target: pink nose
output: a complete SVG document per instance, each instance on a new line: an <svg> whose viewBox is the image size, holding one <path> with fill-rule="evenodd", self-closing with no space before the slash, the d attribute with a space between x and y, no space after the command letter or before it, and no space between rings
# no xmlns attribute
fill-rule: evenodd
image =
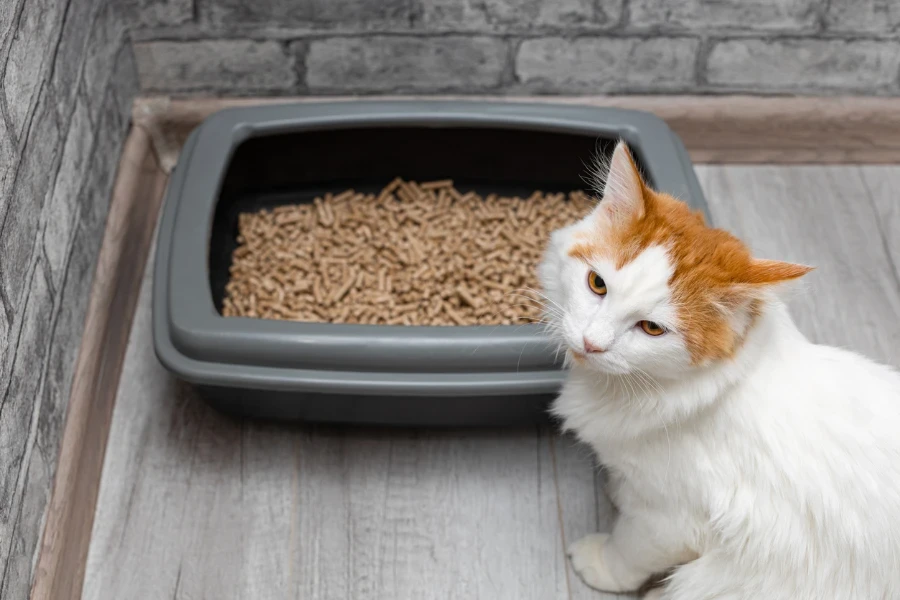
<svg viewBox="0 0 900 600"><path fill-rule="evenodd" d="M584 347L586 353L600 353L605 352L605 349L599 347L594 345L585 337L583 337L583 341Z"/></svg>

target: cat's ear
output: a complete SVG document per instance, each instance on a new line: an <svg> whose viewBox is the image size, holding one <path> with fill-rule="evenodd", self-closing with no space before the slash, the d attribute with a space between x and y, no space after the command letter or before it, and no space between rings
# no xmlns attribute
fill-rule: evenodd
<svg viewBox="0 0 900 600"><path fill-rule="evenodd" d="M716 297L716 304L728 311L736 310L766 296L770 287L778 284L790 282L799 278L813 270L810 266L772 260L751 258L748 262L732 269L728 282L720 286L713 286L717 288Z"/></svg>
<svg viewBox="0 0 900 600"><path fill-rule="evenodd" d="M731 283L720 288L714 294L713 304L729 321L733 330L741 333L749 326L761 300L765 298L771 286L795 280L812 271L813 267L785 262L752 258L748 264L733 274Z"/></svg>
<svg viewBox="0 0 900 600"><path fill-rule="evenodd" d="M625 141L619 141L611 157L608 169L602 170L597 183L597 187L602 190L602 198L596 210L604 217L616 221L640 218L646 213L645 201L644 184L637 166Z"/></svg>
<svg viewBox="0 0 900 600"><path fill-rule="evenodd" d="M738 274L736 283L751 286L766 286L783 283L797 279L812 271L813 267L793 263L762 259L752 259L747 267L741 270Z"/></svg>

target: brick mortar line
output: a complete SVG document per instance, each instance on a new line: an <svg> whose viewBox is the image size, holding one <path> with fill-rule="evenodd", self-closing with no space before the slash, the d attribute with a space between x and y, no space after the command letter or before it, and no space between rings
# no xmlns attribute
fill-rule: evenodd
<svg viewBox="0 0 900 600"><path fill-rule="evenodd" d="M404 30L362 31L333 31L311 30L268 32L235 31L225 32L181 32L163 31L153 37L145 37L150 30L131 30L132 42L137 45L166 42L183 43L192 43L222 41L251 41L261 43L267 42L318 41L330 39L401 38L428 40L447 38L484 38L528 40L554 38L570 40L587 39L637 39L645 41L658 40L699 39L705 38L715 42L730 41L753 41L776 42L783 41L862 42L866 41L887 43L900 41L900 33L876 34L831 34L826 36L791 32L733 32L721 30L701 31L670 31L663 34L646 30L634 31L574 29L537 31L441 31L415 32Z"/></svg>
<svg viewBox="0 0 900 600"><path fill-rule="evenodd" d="M299 40L293 41L285 40L279 42L282 53L285 57L295 78L294 86L300 91L305 91L307 87L307 70L306 61L308 53L308 44L303 40Z"/></svg>
<svg viewBox="0 0 900 600"><path fill-rule="evenodd" d="M706 72L710 54L714 45L713 41L706 37L699 40L700 42L695 57L694 69L693 73L694 77L694 86L698 89L707 84Z"/></svg>

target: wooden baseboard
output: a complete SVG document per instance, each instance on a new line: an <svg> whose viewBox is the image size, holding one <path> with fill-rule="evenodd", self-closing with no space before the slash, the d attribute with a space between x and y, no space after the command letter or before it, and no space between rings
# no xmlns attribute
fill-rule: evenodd
<svg viewBox="0 0 900 600"><path fill-rule="evenodd" d="M116 178L102 244L94 276L85 324L70 394L59 459L31 595L32 600L80 599L106 446L120 375L143 274L167 177L157 163L148 134L139 127L133 127L125 143Z"/></svg>
<svg viewBox="0 0 900 600"><path fill-rule="evenodd" d="M900 163L900 99L857 97L650 96L601 96L561 97L541 96L537 97L478 97L479 100L496 100L577 104L602 107L629 108L651 112L664 119L683 140L695 163L799 164ZM192 129L214 112L228 107L289 102L334 102L354 100L350 97L172 99L165 97L138 98L135 107L135 116L152 134L162 167L169 169L173 166L179 149ZM422 97L379 97L378 99L418 99ZM441 96L436 98L451 100L465 97Z"/></svg>

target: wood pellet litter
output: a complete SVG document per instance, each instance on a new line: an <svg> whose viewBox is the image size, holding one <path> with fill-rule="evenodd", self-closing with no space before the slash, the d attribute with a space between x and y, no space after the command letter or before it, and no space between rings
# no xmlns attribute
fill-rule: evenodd
<svg viewBox="0 0 900 600"><path fill-rule="evenodd" d="M314 322L401 325L479 325L516 324L540 320L540 306L530 289L537 289L536 267L551 232L588 214L596 200L582 192L546 194L538 190L526 199L458 192L450 180L418 183L396 179L376 195L348 191L315 199L313 204L290 205L239 215L239 231L223 305L223 315Z"/></svg>

